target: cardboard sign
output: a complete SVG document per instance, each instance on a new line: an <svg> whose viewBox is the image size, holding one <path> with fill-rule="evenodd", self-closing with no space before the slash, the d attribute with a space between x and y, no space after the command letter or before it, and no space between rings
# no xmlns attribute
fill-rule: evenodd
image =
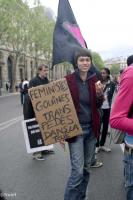
<svg viewBox="0 0 133 200"><path fill-rule="evenodd" d="M22 124L24 135L26 145L27 153L32 153L40 151L53 149L53 145L45 146L44 147L44 142L42 136L39 126L35 118L31 119L22 121Z"/></svg>
<svg viewBox="0 0 133 200"><path fill-rule="evenodd" d="M36 117L37 120L40 127L40 128L45 145L53 144L63 139L74 137L74 136L82 134L82 130L79 124L79 123L70 92L65 78L58 80L45 85L43 85L31 88L28 92L32 102Z"/></svg>

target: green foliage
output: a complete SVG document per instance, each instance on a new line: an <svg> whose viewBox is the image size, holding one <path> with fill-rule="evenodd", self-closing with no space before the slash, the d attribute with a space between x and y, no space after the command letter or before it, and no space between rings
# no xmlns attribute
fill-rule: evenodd
<svg viewBox="0 0 133 200"><path fill-rule="evenodd" d="M110 71L112 75L118 75L120 70L120 65L118 64L112 64L110 68Z"/></svg>
<svg viewBox="0 0 133 200"><path fill-rule="evenodd" d="M3 45L13 51L14 60L13 69L13 87L14 87L16 80L16 68L19 57L23 54L27 55L28 54L35 57L36 59L41 58L42 58L48 59L49 63L51 58L52 40L52 35L54 27L55 22L52 18L48 18L46 14L46 8L41 6L40 2L38 0L37 2L37 6L33 8L29 8L25 0L25 4L22 0L0 0L0 45Z"/></svg>
<svg viewBox="0 0 133 200"><path fill-rule="evenodd" d="M96 52L92 52L92 56L94 64L96 65L99 70L100 70L104 67L104 63L100 55Z"/></svg>
<svg viewBox="0 0 133 200"><path fill-rule="evenodd" d="M30 38L30 44L29 49L30 47L30 51L36 58L37 60L39 56L45 55L46 61L47 59L49 60L51 59L52 43L52 36L55 22L47 17L46 13L46 9L44 7L40 6L39 6L32 9L30 17L30 24L29 28Z"/></svg>

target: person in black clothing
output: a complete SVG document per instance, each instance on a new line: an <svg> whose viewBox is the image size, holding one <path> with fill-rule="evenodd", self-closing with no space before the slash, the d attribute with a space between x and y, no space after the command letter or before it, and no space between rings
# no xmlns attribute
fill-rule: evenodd
<svg viewBox="0 0 133 200"><path fill-rule="evenodd" d="M3 193L1 189L0 190L0 200L6 200Z"/></svg>
<svg viewBox="0 0 133 200"><path fill-rule="evenodd" d="M34 78L30 80L29 84L29 88L35 87L41 85L48 84L49 82L48 77L47 79L48 71L48 66L44 64L40 64L38 68L38 72L37 76L34 77ZM28 94L26 94L25 97L23 109L24 119L27 120L25 119L30 119L35 117L35 115L32 105L30 98ZM33 153L33 158L34 158L38 160L44 160L43 153L44 152L35 152L37 153ZM53 151L49 151L49 153L54 153ZM46 151L48 152L48 150L43 150Z"/></svg>
<svg viewBox="0 0 133 200"><path fill-rule="evenodd" d="M20 97L21 105L23 105L23 90L22 85L24 80L23 78L19 84Z"/></svg>
<svg viewBox="0 0 133 200"><path fill-rule="evenodd" d="M6 91L10 90L9 89L9 84L10 83L6 82Z"/></svg>
<svg viewBox="0 0 133 200"><path fill-rule="evenodd" d="M103 87L104 97L104 101L102 106L102 110L101 127L101 135L100 140L99 142L99 138L96 145L97 149L96 147L96 152L97 154L99 150L102 150L106 152L110 152L111 150L111 149L103 145L105 144L108 131L109 120L110 114L111 105L113 96L115 89L115 84L114 82L110 80L110 70L108 68L104 68L101 70L102 80ZM100 148L99 146L100 144Z"/></svg>
<svg viewBox="0 0 133 200"><path fill-rule="evenodd" d="M34 87L41 85L43 85L49 83L49 81L47 77L48 71L48 67L46 65L42 64L40 66L39 64L38 71L38 72L37 76L36 76L30 80L29 84L29 88ZM23 108L24 119L27 120L25 119L30 119L35 117L35 115L32 105L30 98L28 94L25 95L25 99L24 103L25 101Z"/></svg>

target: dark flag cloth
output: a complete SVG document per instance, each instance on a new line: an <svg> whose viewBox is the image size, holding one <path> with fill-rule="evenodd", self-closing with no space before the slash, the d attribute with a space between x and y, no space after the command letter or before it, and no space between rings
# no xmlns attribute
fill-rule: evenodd
<svg viewBox="0 0 133 200"><path fill-rule="evenodd" d="M53 60L52 67L55 65L65 61L69 62L73 64L73 54L79 47L84 48L86 48L86 44L76 20L70 5L68 0L59 0L58 10L58 14L56 23L53 35Z"/></svg>
<svg viewBox="0 0 133 200"><path fill-rule="evenodd" d="M74 53L79 49L82 48L87 48L87 45L82 35L79 27L76 20L71 7L68 0L59 0L58 9L58 14L54 31L53 36L53 56L52 69L54 65L55 65L66 61L72 63L75 69L75 64L73 58ZM92 64L91 69L92 71L96 73L98 79L101 80L100 72L94 64Z"/></svg>

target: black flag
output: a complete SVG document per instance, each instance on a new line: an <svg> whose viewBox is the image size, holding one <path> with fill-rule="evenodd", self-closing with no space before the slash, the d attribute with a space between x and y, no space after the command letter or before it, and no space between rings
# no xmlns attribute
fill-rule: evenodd
<svg viewBox="0 0 133 200"><path fill-rule="evenodd" d="M53 35L53 60L52 67L57 64L65 61L69 62L73 64L73 54L76 50L78 48L86 48L86 44L84 39L82 35L79 27L77 23L74 15L68 0L59 0L58 10L58 14L56 23Z"/></svg>

